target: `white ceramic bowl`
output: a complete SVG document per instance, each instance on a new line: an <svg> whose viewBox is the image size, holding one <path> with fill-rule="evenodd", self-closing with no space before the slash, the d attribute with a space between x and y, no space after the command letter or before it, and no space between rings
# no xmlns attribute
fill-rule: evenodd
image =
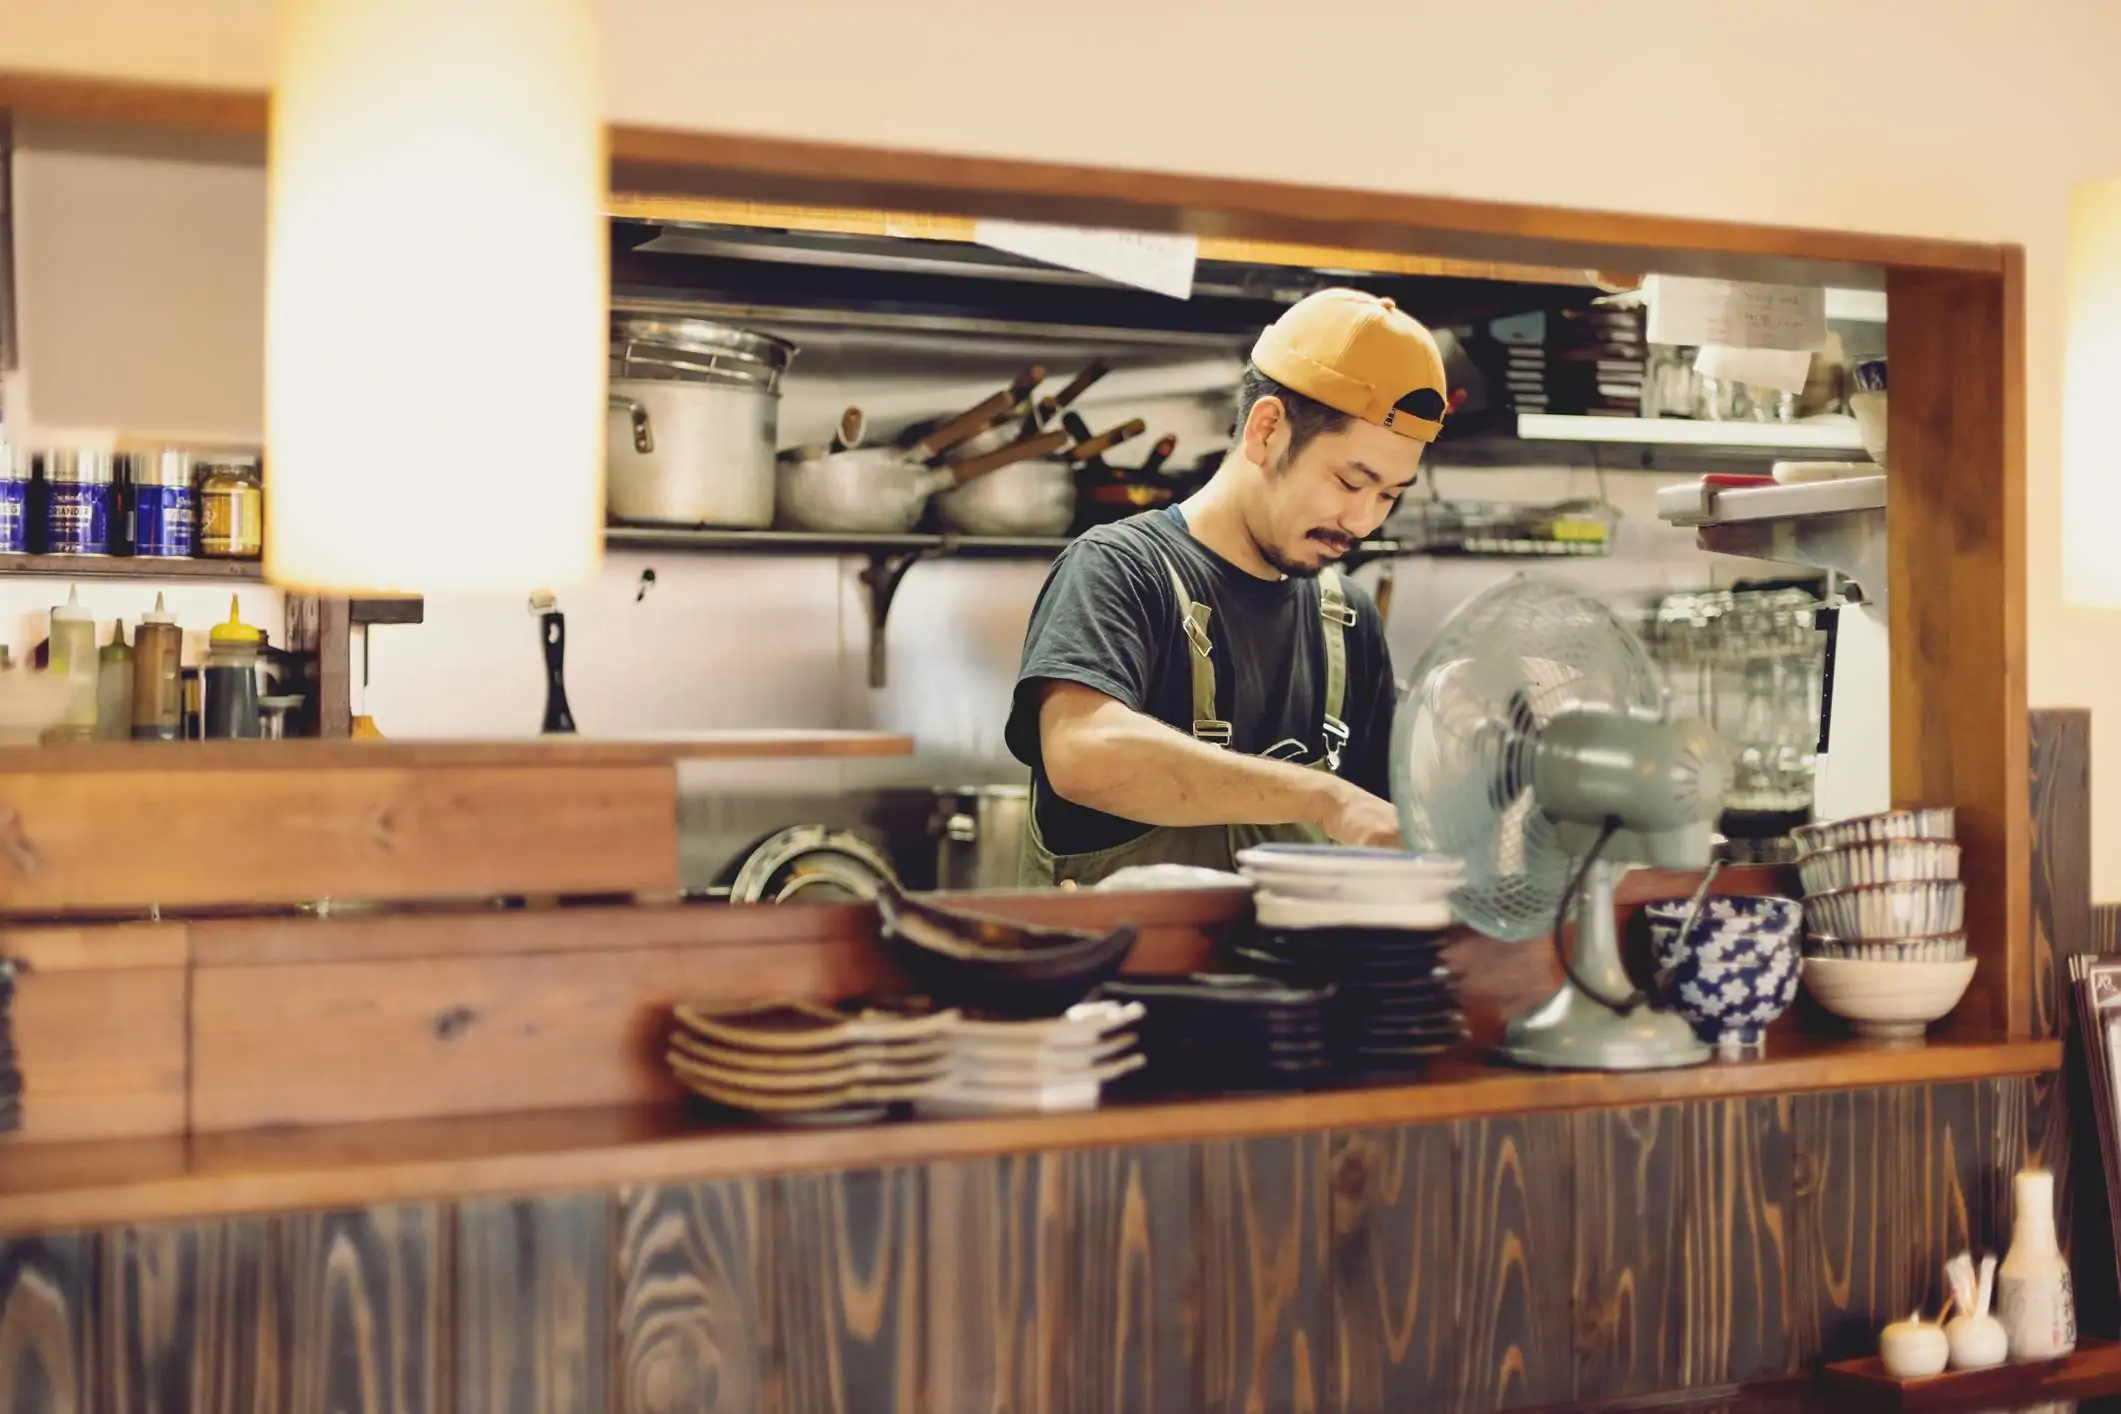
<svg viewBox="0 0 2121 1414"><path fill-rule="evenodd" d="M1851 845L1806 855L1797 864L1805 893L1816 894L1842 889L1891 883L1958 879L1960 846L1947 840L1897 839Z"/></svg>
<svg viewBox="0 0 2121 1414"><path fill-rule="evenodd" d="M1874 961L1925 962L1950 962L1966 957L1966 939L1963 933L1930 938L1905 938L1892 940L1846 941L1815 933L1808 943L1807 956Z"/></svg>
<svg viewBox="0 0 2121 1414"><path fill-rule="evenodd" d="M1891 811L1830 822L1819 822L1793 828L1791 835L1801 857L1854 845L1897 839L1955 840L1955 812L1951 806Z"/></svg>
<svg viewBox="0 0 2121 1414"><path fill-rule="evenodd" d="M1826 1011L1850 1021L1857 1035L1880 1038L1921 1037L1930 1023L1949 1014L1966 991L1978 964L1975 958L1949 962L1894 962L1815 957L1806 960L1802 983Z"/></svg>
<svg viewBox="0 0 2121 1414"><path fill-rule="evenodd" d="M1905 938L1924 938L1959 933L1964 925L1965 886L1958 881L1929 881L1848 888L1810 895L1804 901L1807 920L1812 932L1847 942L1887 941Z"/></svg>

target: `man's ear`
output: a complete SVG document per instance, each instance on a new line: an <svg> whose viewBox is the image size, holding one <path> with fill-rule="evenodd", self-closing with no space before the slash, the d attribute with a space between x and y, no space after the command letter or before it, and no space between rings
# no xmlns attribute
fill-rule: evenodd
<svg viewBox="0 0 2121 1414"><path fill-rule="evenodd" d="M1277 397L1269 395L1258 398L1249 409L1241 433L1241 442L1246 460L1262 467L1271 466L1273 459L1270 442L1285 427L1287 422L1286 409Z"/></svg>

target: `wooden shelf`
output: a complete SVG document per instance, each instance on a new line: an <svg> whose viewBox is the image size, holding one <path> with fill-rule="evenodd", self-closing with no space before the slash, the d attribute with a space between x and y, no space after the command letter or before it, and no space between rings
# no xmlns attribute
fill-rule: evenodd
<svg viewBox="0 0 2121 1414"><path fill-rule="evenodd" d="M1765 1059L1643 1073L1543 1073L1502 1068L1473 1057L1440 1060L1422 1081L1389 1087L1118 1105L1086 1114L901 1122L825 1130L713 1124L677 1108L563 1111L76 1144L0 1145L0 1234L293 1209L351 1206L513 1192L550 1192L759 1174L934 1162L990 1155L1131 1144L1199 1142L1339 1129L1436 1123L1472 1117L1634 1106L1702 1098L1840 1090L2052 1072L2061 1064L2057 1041L1943 1041L1912 1047L1778 1036Z"/></svg>
<svg viewBox="0 0 2121 1414"><path fill-rule="evenodd" d="M0 575L65 579L197 580L262 582L262 567L260 561L195 558L144 558L128 556L39 555L0 555Z"/></svg>
<svg viewBox="0 0 2121 1414"><path fill-rule="evenodd" d="M868 731L763 729L608 738L557 736L510 740L286 740L266 742L205 741L172 743L107 742L0 747L0 773L29 773L167 770L320 770L339 768L378 768L620 766L688 760L721 760L906 757L914 753L913 739L905 734Z"/></svg>
<svg viewBox="0 0 2121 1414"><path fill-rule="evenodd" d="M1679 419L1616 418L1525 413L1518 416L1517 435L1521 442L1564 442L1685 447L1703 451L1779 453L1793 457L1828 452L1863 455L1863 445L1854 417L1843 417L1796 423L1764 423Z"/></svg>

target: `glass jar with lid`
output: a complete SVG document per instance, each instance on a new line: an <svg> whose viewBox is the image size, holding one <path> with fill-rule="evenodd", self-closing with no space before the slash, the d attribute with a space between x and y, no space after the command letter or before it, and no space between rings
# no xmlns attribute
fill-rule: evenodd
<svg viewBox="0 0 2121 1414"><path fill-rule="evenodd" d="M258 558L263 552L262 479L256 457L203 456L197 462L198 490L198 554L203 557L234 559Z"/></svg>

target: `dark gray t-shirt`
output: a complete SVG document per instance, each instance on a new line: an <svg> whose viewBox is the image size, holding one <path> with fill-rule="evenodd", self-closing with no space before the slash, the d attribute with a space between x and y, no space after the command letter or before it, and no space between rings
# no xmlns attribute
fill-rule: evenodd
<svg viewBox="0 0 2121 1414"><path fill-rule="evenodd" d="M1051 680L1079 683L1190 734L1193 720L1191 670L1180 610L1164 561L1177 570L1193 600L1209 606L1218 715L1233 724L1232 750L1308 762L1324 756L1322 723L1325 670L1320 585L1308 576L1265 582L1224 560L1192 537L1175 508L1141 514L1082 534L1057 560L1033 609L1005 736L1012 753L1035 771L1038 827L1048 848L1059 854L1086 853L1120 844L1145 832L1143 824L1075 805L1052 792L1043 768L1038 731L1039 689ZM1343 574L1346 596L1358 619L1346 632L1347 676L1342 715L1351 735L1339 769L1341 776L1380 796L1388 795L1389 732L1395 703L1394 681L1376 606L1368 593Z"/></svg>

